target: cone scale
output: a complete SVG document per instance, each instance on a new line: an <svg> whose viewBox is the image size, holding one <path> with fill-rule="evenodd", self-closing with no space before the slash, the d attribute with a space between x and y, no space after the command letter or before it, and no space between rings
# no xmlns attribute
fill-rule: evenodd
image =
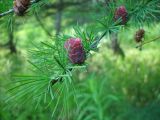
<svg viewBox="0 0 160 120"><path fill-rule="evenodd" d="M86 54L84 48L82 44L82 42L80 38L71 38L66 41L64 46L68 53L68 55L69 59L72 64L83 64L85 62L86 58Z"/></svg>
<svg viewBox="0 0 160 120"><path fill-rule="evenodd" d="M114 20L116 21L120 19L120 20L119 24L124 25L128 22L128 13L125 7L126 6L121 6L117 8L114 15Z"/></svg>

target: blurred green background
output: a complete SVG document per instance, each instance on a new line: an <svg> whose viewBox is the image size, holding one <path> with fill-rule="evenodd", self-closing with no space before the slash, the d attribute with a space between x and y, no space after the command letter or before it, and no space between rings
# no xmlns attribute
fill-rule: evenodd
<svg viewBox="0 0 160 120"><path fill-rule="evenodd" d="M144 45L141 51L136 48L136 44L134 40L134 35L137 29L138 28L131 24L119 32L118 36L119 44L125 55L123 58L120 54L115 54L113 49L111 46L111 40L107 37L104 38L99 46L99 50L98 53L93 53L87 60L87 70L78 70L73 72L73 77L74 81L73 84L74 88L68 93L76 97L70 101L62 101L67 103L65 107L60 103L57 109L56 117L50 117L57 103L52 103L49 107L45 107L44 103L40 103L38 107L35 110L35 105L28 103L23 104L19 103L19 106L7 108L10 103L6 103L5 99L8 95L7 91L14 80L12 76L15 74L26 73L30 70L26 67L30 64L27 62L28 56L27 52L31 49L34 49L34 44L39 44L40 42L53 41L49 35L49 33L53 35L60 32L72 34L73 32L72 27L78 24L82 27L95 24L94 20L98 15L94 16L93 13L96 12L98 13L100 9L87 2L75 1L68 0L68 2L74 2L74 5L70 5L60 11L52 6L56 1L49 0L49 4L44 5L43 2L30 8L30 12L23 17L12 17L12 14L11 14L0 19L0 94L0 120L52 120L50 119L59 120L160 120L160 40ZM145 41L155 38L160 35L160 22L154 22L149 25L144 25L145 32ZM7 7L3 7L5 1L1 0L1 12L8 10L12 5L12 1ZM13 34L13 39L7 30L10 29L11 21L14 22L12 26L14 27ZM11 51L8 41L12 39L16 51ZM34 15L38 12L38 18ZM73 94L73 90L77 91Z"/></svg>

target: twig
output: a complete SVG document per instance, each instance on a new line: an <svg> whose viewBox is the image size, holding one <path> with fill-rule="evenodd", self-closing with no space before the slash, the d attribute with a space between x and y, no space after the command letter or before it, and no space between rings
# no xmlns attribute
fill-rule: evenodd
<svg viewBox="0 0 160 120"><path fill-rule="evenodd" d="M5 12L0 14L0 18L13 12L15 10L11 9Z"/></svg>
<svg viewBox="0 0 160 120"><path fill-rule="evenodd" d="M13 7L12 9L9 10L5 12L1 13L0 14L0 18L9 14L13 13L14 11ZM32 0L31 3L31 5L39 2L41 0Z"/></svg>
<svg viewBox="0 0 160 120"><path fill-rule="evenodd" d="M87 2L90 2L90 0L85 1L87 0L85 0L81 2L67 2L63 3L63 7L63 8L75 5L79 5ZM60 7L62 7L62 4L60 4L54 3L56 4L52 4L46 5L46 7L47 9L52 8L56 8L56 9ZM13 8L5 12L1 13L0 14L0 18L14 12L14 9ZM42 0L32 0L31 3L31 5L35 3L37 3Z"/></svg>
<svg viewBox="0 0 160 120"><path fill-rule="evenodd" d="M157 37L149 41L144 42L137 46L135 47L137 48L141 47L146 44L153 42L160 39L160 36Z"/></svg>
<svg viewBox="0 0 160 120"><path fill-rule="evenodd" d="M96 38L96 40L90 45L90 49L94 49L98 47L97 46L101 40L107 33L107 31L105 31L100 37Z"/></svg>
<svg viewBox="0 0 160 120"><path fill-rule="evenodd" d="M95 39L95 42L92 43L90 47L90 48L94 49L96 46L97 48L97 46L101 40L107 33L107 31L105 31L101 36ZM62 82L63 78L64 77L59 77L55 79L52 79L51 82L51 86L55 85L57 82ZM65 70L66 69L62 66L64 65L60 65L62 64L55 58L56 61L66 72L68 70ZM67 69L70 71L72 71L72 67L71 69ZM65 71L64 73L66 73Z"/></svg>

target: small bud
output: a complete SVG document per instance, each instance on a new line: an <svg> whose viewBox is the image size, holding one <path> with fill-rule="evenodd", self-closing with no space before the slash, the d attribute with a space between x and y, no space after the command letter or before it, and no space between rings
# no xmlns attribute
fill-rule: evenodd
<svg viewBox="0 0 160 120"><path fill-rule="evenodd" d="M136 42L138 43L142 41L142 38L144 38L145 31L143 30L145 29L141 29L137 31L134 37Z"/></svg>
<svg viewBox="0 0 160 120"><path fill-rule="evenodd" d="M71 38L66 41L64 46L66 49L67 50L70 61L74 64L83 64L85 62L86 58L86 53L83 46L80 38Z"/></svg>
<svg viewBox="0 0 160 120"><path fill-rule="evenodd" d="M119 24L124 25L128 22L128 14L126 9L125 6L121 6L117 8L114 15L114 20L116 21L120 19L121 20Z"/></svg>
<svg viewBox="0 0 160 120"><path fill-rule="evenodd" d="M14 0L13 4L14 2L14 7L13 8L15 13L20 16L23 16L26 10L27 10L30 3L30 0Z"/></svg>

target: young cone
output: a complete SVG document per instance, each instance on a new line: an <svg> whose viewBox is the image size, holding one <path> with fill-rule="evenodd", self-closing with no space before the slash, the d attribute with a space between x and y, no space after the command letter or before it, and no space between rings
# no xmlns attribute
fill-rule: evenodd
<svg viewBox="0 0 160 120"><path fill-rule="evenodd" d="M138 43L142 41L142 38L144 38L145 31L143 30L145 29L141 29L137 31L134 37L136 42Z"/></svg>
<svg viewBox="0 0 160 120"><path fill-rule="evenodd" d="M14 7L13 8L15 13L20 16L24 15L25 11L27 10L30 3L30 0L14 0Z"/></svg>
<svg viewBox="0 0 160 120"><path fill-rule="evenodd" d="M65 47L68 53L69 58L71 62L71 63L76 64L83 64L85 62L86 58L86 53L83 46L80 38L72 38L68 39L65 43L64 47Z"/></svg>
<svg viewBox="0 0 160 120"><path fill-rule="evenodd" d="M119 24L124 25L128 22L128 13L125 7L126 6L121 6L117 8L114 15L114 20L117 21L120 19L120 20Z"/></svg>

